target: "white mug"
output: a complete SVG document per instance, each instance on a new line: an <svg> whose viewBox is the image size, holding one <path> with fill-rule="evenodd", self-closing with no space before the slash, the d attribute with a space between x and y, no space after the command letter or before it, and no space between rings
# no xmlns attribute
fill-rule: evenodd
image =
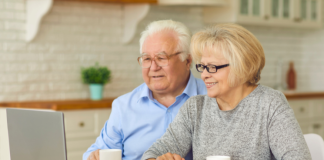
<svg viewBox="0 0 324 160"><path fill-rule="evenodd" d="M209 156L205 159L208 160L229 160L232 159L228 156Z"/></svg>
<svg viewBox="0 0 324 160"><path fill-rule="evenodd" d="M122 153L120 149L102 149L104 150L99 150L99 159L102 160L122 160Z"/></svg>

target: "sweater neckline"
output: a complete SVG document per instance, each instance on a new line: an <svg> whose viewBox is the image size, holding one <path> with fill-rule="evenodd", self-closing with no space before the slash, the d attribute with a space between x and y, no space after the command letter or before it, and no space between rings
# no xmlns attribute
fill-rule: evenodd
<svg viewBox="0 0 324 160"><path fill-rule="evenodd" d="M216 100L216 98L213 98L209 97L206 95L209 99L211 102L212 106L218 107L217 108L218 110L225 113L229 113L234 111L241 106L241 104L248 100L249 99L251 98L249 97L254 97L254 95L258 93L259 90L261 90L262 86L261 84L257 84L259 85L248 95L239 102L236 107L231 110L224 111L220 109Z"/></svg>

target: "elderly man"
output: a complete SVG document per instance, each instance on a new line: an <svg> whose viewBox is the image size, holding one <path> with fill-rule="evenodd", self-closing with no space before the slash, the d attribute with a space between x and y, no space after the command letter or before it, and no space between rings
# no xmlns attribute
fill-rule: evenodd
<svg viewBox="0 0 324 160"><path fill-rule="evenodd" d="M158 139L164 134L168 126L177 114L179 109L189 97L201 94L206 94L206 88L203 81L194 77L190 71L192 59L189 53L189 49L191 36L189 29L181 23L170 20L154 21L147 26L140 39L140 56L137 60L142 68L142 75L145 82L130 92L115 99L112 105L112 111L109 119L105 124L99 136L96 141L83 155L83 160L99 160L99 149L122 149L122 160L140 160L144 152ZM186 158L192 159L190 152Z"/></svg>

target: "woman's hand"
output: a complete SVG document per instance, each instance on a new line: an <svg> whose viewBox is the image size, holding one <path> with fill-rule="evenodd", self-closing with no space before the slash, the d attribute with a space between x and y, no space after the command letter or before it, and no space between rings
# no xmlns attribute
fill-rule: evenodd
<svg viewBox="0 0 324 160"><path fill-rule="evenodd" d="M155 160L185 160L185 159L181 157L181 156L177 154L173 154L168 152L168 153L165 154L161 156L157 157L157 159Z"/></svg>

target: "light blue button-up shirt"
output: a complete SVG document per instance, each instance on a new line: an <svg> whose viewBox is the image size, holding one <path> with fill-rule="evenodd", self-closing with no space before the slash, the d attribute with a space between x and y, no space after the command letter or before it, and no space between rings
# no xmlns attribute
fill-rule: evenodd
<svg viewBox="0 0 324 160"><path fill-rule="evenodd" d="M112 111L109 118L106 122L100 134L97 138L95 143L91 145L89 149L83 154L83 160L87 160L90 153L98 149L122 149L122 160L140 160L144 152L159 138L164 134L168 126L173 120L177 114L180 108L189 97L197 95L206 94L207 92L204 82L200 79L195 78L190 72L190 77L186 87L182 94L176 97L176 101L172 105L167 108L154 99L151 92L146 84L144 83L131 92L121 96L114 100L112 104ZM188 155L185 160L192 159L188 153Z"/></svg>

